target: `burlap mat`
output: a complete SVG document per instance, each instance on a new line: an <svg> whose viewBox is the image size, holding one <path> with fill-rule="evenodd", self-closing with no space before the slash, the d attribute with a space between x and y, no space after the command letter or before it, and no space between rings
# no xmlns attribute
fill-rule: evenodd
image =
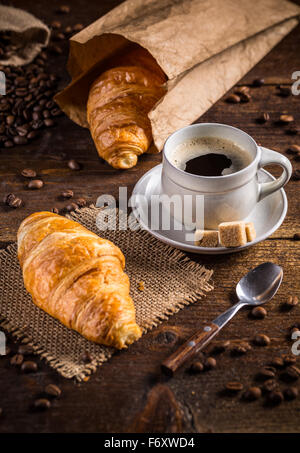
<svg viewBox="0 0 300 453"><path fill-rule="evenodd" d="M17 46L16 52L7 59L1 61L1 65L15 65L13 66L28 64L35 58L40 51L42 47L47 46L50 35L50 30L45 24L31 14L21 9L0 5L0 31L7 32L12 32L12 43Z"/></svg>
<svg viewBox="0 0 300 453"><path fill-rule="evenodd" d="M129 229L122 231L100 231L96 225L96 217L100 210L94 206L75 211L69 217L79 222L90 230L112 241L121 248L126 258L126 270L131 282L131 295L135 303L137 322L142 328L144 333L154 327L185 306L196 301L213 288L209 282L213 272L192 261L181 252L158 241L147 232L143 230L133 231ZM96 370L96 368L111 357L114 351L113 349L90 342L77 333L69 329L37 307L32 301L30 296L24 289L20 266L17 257L17 243L0 252L0 327L33 346L37 353L64 377L69 378L75 377L80 381ZM82 355L86 350L92 358L92 363L82 363ZM143 292L138 289L139 281L145 281L145 288Z"/></svg>

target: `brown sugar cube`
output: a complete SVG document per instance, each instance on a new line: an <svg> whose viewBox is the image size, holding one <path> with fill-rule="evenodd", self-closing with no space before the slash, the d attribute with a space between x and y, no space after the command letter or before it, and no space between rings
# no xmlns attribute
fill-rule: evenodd
<svg viewBox="0 0 300 453"><path fill-rule="evenodd" d="M255 228L253 222L247 222L245 225L245 227L247 239L248 242L252 242L256 237L256 233Z"/></svg>
<svg viewBox="0 0 300 453"><path fill-rule="evenodd" d="M222 246L227 247L236 247L246 245L247 241L245 226L245 222L239 221L233 222L224 222L219 225L219 230L220 242Z"/></svg>
<svg viewBox="0 0 300 453"><path fill-rule="evenodd" d="M195 245L203 247L218 247L219 239L218 231L212 230L196 230L195 235Z"/></svg>

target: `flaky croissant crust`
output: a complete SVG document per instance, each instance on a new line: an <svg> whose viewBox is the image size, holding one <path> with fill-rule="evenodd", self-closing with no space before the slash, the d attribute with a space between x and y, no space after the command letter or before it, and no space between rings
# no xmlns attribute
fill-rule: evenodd
<svg viewBox="0 0 300 453"><path fill-rule="evenodd" d="M128 276L124 271L125 259L120 249L111 242L96 235L76 222L50 212L38 212L27 217L21 224L18 231L18 256L23 272L24 283L27 290L31 295L35 304L70 328L75 330L89 340L121 349L138 339L141 335L141 330L135 320L135 308L129 293L130 286Z"/></svg>
<svg viewBox="0 0 300 453"><path fill-rule="evenodd" d="M90 89L87 106L87 118L92 136L100 156L114 167L123 169L130 168L136 165L138 156L146 152L151 144L152 138L151 124L147 114L165 93L164 80L163 75L139 66L121 66L110 69L97 78Z"/></svg>

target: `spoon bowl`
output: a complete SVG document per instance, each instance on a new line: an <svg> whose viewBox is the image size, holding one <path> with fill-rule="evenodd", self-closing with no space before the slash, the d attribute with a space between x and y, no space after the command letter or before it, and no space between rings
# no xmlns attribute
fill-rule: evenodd
<svg viewBox="0 0 300 453"><path fill-rule="evenodd" d="M249 305L259 305L263 304L272 298L273 298L280 286L283 276L283 271L281 267L271 262L266 262L249 271L238 283L236 289L236 293L240 301Z"/></svg>

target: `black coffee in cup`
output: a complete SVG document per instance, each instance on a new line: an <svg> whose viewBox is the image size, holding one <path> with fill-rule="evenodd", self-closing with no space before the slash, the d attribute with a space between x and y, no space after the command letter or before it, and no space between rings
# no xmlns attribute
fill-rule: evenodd
<svg viewBox="0 0 300 453"><path fill-rule="evenodd" d="M238 172L249 165L252 159L250 153L245 150L233 142L229 140L217 137L212 137L208 136L191 139L180 144L176 147L171 157L171 161L176 167L181 169L188 173L201 176L222 176Z"/></svg>

